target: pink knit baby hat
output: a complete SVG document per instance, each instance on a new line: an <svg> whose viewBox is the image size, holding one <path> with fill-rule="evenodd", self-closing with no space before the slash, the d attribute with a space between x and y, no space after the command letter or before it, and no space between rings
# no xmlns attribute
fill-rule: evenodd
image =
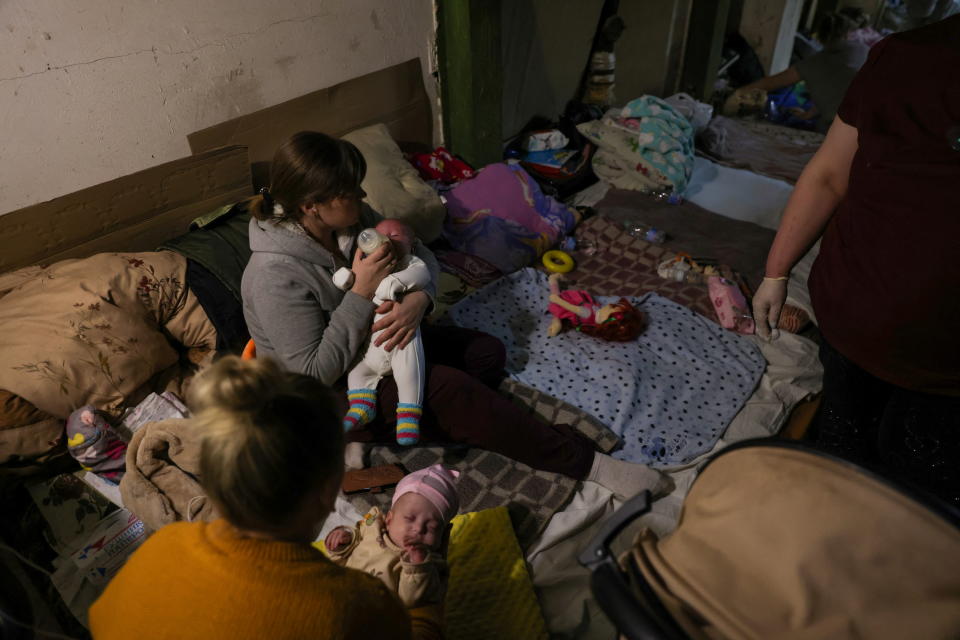
<svg viewBox="0 0 960 640"><path fill-rule="evenodd" d="M461 475L459 471L447 469L439 463L429 467L409 474L400 480L393 495L391 506L396 504L397 500L405 493L415 493L421 495L437 508L444 522L448 522L459 512L459 499L456 488L455 479Z"/></svg>

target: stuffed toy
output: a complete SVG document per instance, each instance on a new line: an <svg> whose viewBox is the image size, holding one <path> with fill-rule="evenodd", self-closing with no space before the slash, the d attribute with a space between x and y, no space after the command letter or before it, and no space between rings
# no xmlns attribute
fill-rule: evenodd
<svg viewBox="0 0 960 640"><path fill-rule="evenodd" d="M67 420L66 431L69 454L76 459L84 469L92 472L114 483L118 483L124 474L127 444L116 435L103 415L90 404L72 412Z"/></svg>

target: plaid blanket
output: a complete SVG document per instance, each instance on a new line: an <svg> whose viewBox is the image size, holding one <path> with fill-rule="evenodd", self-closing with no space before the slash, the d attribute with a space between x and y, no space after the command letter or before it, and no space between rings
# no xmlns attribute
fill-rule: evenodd
<svg viewBox="0 0 960 640"><path fill-rule="evenodd" d="M577 228L575 235L579 248L591 244L596 252L589 254L582 250L571 252L576 262L576 269L564 276L563 289L583 289L594 295L632 296L639 297L648 292L654 292L715 321L716 317L706 285L666 280L657 275L657 265L675 255L674 251L632 236L625 232L621 224L603 216L596 216L587 220Z"/></svg>

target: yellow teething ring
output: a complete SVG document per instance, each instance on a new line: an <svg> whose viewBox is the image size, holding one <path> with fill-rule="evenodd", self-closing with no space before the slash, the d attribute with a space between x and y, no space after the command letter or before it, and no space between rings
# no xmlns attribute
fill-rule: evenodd
<svg viewBox="0 0 960 640"><path fill-rule="evenodd" d="M542 259L543 264L549 271L557 273L566 273L570 271L574 268L574 261L572 257L564 251L556 250L551 250L544 253Z"/></svg>

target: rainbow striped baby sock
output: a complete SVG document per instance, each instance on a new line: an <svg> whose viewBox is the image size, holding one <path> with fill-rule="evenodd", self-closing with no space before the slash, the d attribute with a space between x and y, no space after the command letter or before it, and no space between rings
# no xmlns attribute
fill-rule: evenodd
<svg viewBox="0 0 960 640"><path fill-rule="evenodd" d="M397 408L397 425L396 429L397 441L400 445L408 446L415 444L419 441L420 435L419 423L422 415L422 409L420 404L412 403L398 403Z"/></svg>
<svg viewBox="0 0 960 640"><path fill-rule="evenodd" d="M356 425L364 425L370 422L376 415L376 390L364 388L348 390L348 398L350 405L347 413L343 419L343 424L344 430L348 430Z"/></svg>

